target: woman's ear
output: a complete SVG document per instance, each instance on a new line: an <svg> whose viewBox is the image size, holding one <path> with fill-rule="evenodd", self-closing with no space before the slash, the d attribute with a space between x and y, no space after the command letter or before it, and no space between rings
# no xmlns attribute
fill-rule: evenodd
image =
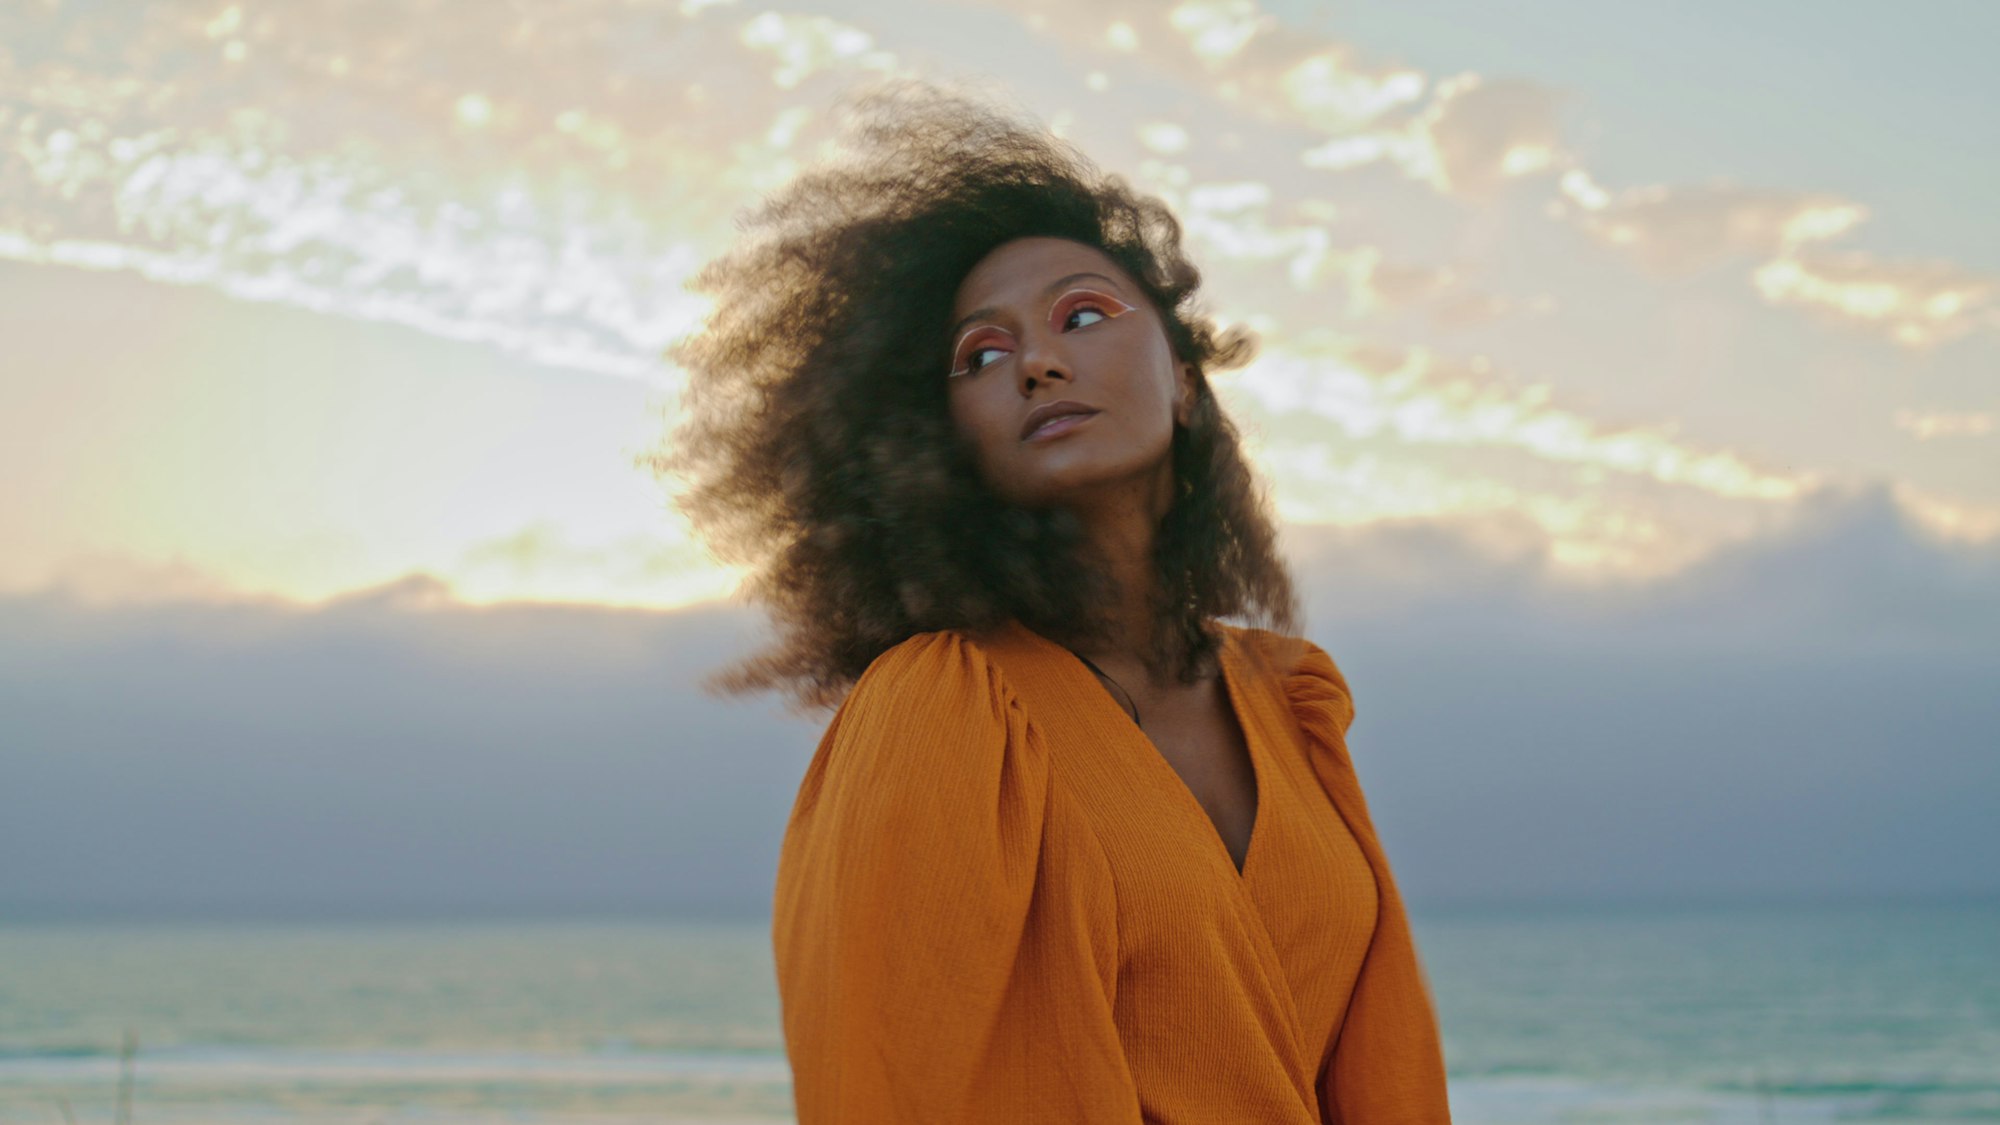
<svg viewBox="0 0 2000 1125"><path fill-rule="evenodd" d="M1196 381L1198 376L1192 363L1181 363L1178 369L1177 390L1174 408L1174 420L1184 428L1190 424L1194 402Z"/></svg>

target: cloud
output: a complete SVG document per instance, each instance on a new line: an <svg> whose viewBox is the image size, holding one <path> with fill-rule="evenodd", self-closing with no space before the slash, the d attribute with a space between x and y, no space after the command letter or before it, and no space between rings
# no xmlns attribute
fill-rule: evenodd
<svg viewBox="0 0 2000 1125"><path fill-rule="evenodd" d="M1261 181L1192 182L1185 168L1156 161L1141 166L1141 182L1179 215L1188 249L1210 262L1254 265L1278 264L1297 293L1311 292L1326 280L1338 256L1332 249L1332 238L1323 223L1272 221L1272 187Z"/></svg>
<svg viewBox="0 0 2000 1125"><path fill-rule="evenodd" d="M864 31L823 17L741 13L726 5L684 3L681 16L586 0L549 23L477 5L454 5L450 18L426 22L356 20L339 4L319 0L287 6L284 20L144 21L139 35L126 19L72 8L23 11L0 18L8 42L24 44L0 79L0 94L19 100L17 159L0 178L0 258L135 273L159 282L211 287L240 300L280 302L332 315L404 324L447 339L479 341L557 367L663 380L662 348L698 325L707 303L683 289L696 267L718 248L736 208L797 170L793 150L817 139L825 86L898 66ZM101 56L50 53L42 44L100 43Z"/></svg>
<svg viewBox="0 0 2000 1125"><path fill-rule="evenodd" d="M1752 650L1787 650L1803 641L1873 652L1992 650L2000 640L2000 583L2000 541L1958 542L1934 535L1891 485L1820 490L1808 496L1780 533L1724 551L1648 593L1644 608L1625 617L1678 644L1709 644L1721 636Z"/></svg>
<svg viewBox="0 0 2000 1125"><path fill-rule="evenodd" d="M1305 167L1342 172L1384 162L1449 197L1487 199L1510 181L1548 172L1559 187L1552 213L1573 216L1584 231L1660 278L1683 277L1736 257L1757 261L1752 285L1766 303L1817 310L1827 321L1871 329L1906 347L1928 347L2000 325L1993 278L1945 261L1898 262L1817 247L1856 227L1868 213L1858 204L1821 192L1756 189L1729 183L1641 187L1614 193L1600 186L1562 140L1560 113L1574 95L1530 80L1463 73L1436 81L1411 68L1369 66L1347 45L1284 26L1248 0L1192 0L1170 10L1121 5L1117 16L1125 28L1162 22L1179 35L1133 35L1126 44L1164 70L1199 74L1217 100L1270 119L1303 126L1324 138L1300 154ZM1519 306L1498 295L1460 294L1439 309L1438 327L1488 322ZM1341 251L1321 245L1294 258L1294 278L1322 271ZM1188 147L1183 139L1154 151L1175 156ZM1047 34L1053 24L1044 17L1036 23ZM1422 275L1398 279L1422 285Z"/></svg>
<svg viewBox="0 0 2000 1125"><path fill-rule="evenodd" d="M1529 80L1462 73L1432 84L1422 72L1408 66L1367 64L1350 45L1283 24L1251 0L1189 0L1174 6L1125 2L1080 9L1045 0L1010 7L1038 34L1060 39L1065 50L1080 48L1126 58L1196 85L1216 101L1255 118L1301 127L1326 139L1302 154L1307 167L1342 170L1386 160L1442 193L1467 198L1486 198L1504 182L1553 167L1561 156L1558 113L1568 94ZM1158 146L1154 151L1177 155L1186 145Z"/></svg>
<svg viewBox="0 0 2000 1125"><path fill-rule="evenodd" d="M1259 180L1197 181L1188 166L1149 159L1140 165L1139 183L1178 215L1188 250L1210 266L1248 266L1256 269L1230 278L1245 291L1280 277L1291 285L1286 302L1261 302L1264 317L1281 308L1287 321L1321 322L1325 305L1310 298L1337 284L1347 290L1346 316L1360 322L1416 310L1433 328L1467 328L1513 315L1544 315L1556 307L1545 294L1519 300L1477 290L1462 267L1392 261L1382 247L1366 243L1338 246L1337 207L1309 198L1283 198L1271 182ZM1177 126L1144 144L1156 154L1181 150L1189 135Z"/></svg>
<svg viewBox="0 0 2000 1125"><path fill-rule="evenodd" d="M39 587L41 593L83 606L108 607L164 602L220 604L255 602L263 599L249 595L220 576L179 557L161 561L144 560L116 552L94 551L71 554Z"/></svg>
<svg viewBox="0 0 2000 1125"><path fill-rule="evenodd" d="M750 620L726 609L657 613L562 607L475 608L449 602L434 579L414 577L319 606L178 603L90 609L56 596L0 599L0 773L0 845L13 859L0 875L0 899L10 917L30 904L137 909L662 909L755 915L767 906L778 832L816 732L765 702L728 703L704 697L695 685L710 667L749 646Z"/></svg>
<svg viewBox="0 0 2000 1125"><path fill-rule="evenodd" d="M1428 89L1427 79L1421 72L1405 67L1369 67L1360 63L1349 48L1336 44L1322 47L1278 71L1276 81L1285 101L1303 123L1331 132L1348 132L1366 127L1398 109L1418 101Z"/></svg>
<svg viewBox="0 0 2000 1125"><path fill-rule="evenodd" d="M1167 24L1183 35L1189 48L1210 65L1222 64L1237 56L1252 39L1277 27L1277 21L1258 7L1252 0L1188 0L1167 12Z"/></svg>
<svg viewBox="0 0 2000 1125"><path fill-rule="evenodd" d="M1150 151L1163 156L1171 156L1185 152L1191 142L1186 128L1169 121L1155 121L1140 125L1137 132L1141 144Z"/></svg>
<svg viewBox="0 0 2000 1125"><path fill-rule="evenodd" d="M1561 146L1559 112L1568 94L1534 82L1512 78L1490 79L1466 72L1437 83L1430 103L1406 124L1338 135L1302 153L1301 162L1308 168L1343 171L1382 161L1394 163L1407 175L1447 195L1476 200L1490 197L1508 181L1540 173L1567 162Z"/></svg>
<svg viewBox="0 0 2000 1125"><path fill-rule="evenodd" d="M1896 482L1891 489L1893 496L1908 517L1922 525L1933 535L1944 539L1978 543L2000 540L2000 510L1943 497L1905 482Z"/></svg>
<svg viewBox="0 0 2000 1125"><path fill-rule="evenodd" d="M1868 215L1865 207L1826 193L1753 189L1724 181L1698 185L1640 187L1615 194L1599 186L1561 141L1559 111L1571 95L1530 81L1462 74L1435 83L1428 104L1401 124L1382 119L1424 90L1424 75L1399 74L1394 98L1345 97L1349 110L1332 120L1312 121L1311 98L1293 96L1291 106L1300 119L1322 126L1331 136L1302 154L1304 166L1341 172L1385 161L1448 195L1483 199L1511 179L1546 171L1557 173L1560 195L1553 212L1574 214L1584 231L1661 277L1685 276L1732 257L1765 259L1752 276L1756 291L1770 304L1801 306L1827 313L1827 319L1874 329L1906 347L1927 347L2000 324L1993 300L1995 279L1946 261L1883 261L1872 255L1815 248L1855 228ZM1346 87L1333 79L1349 64L1350 51L1338 46L1286 74L1291 92L1378 89L1364 82ZM1476 317L1496 315L1505 305L1499 298L1464 310Z"/></svg>
<svg viewBox="0 0 2000 1125"><path fill-rule="evenodd" d="M1331 255L1342 265L1349 289L1348 314L1360 320L1415 309L1422 310L1430 324L1440 329L1456 329L1491 322L1516 312L1537 316L1554 310L1553 301L1545 296L1522 302L1474 289L1461 267L1392 262L1379 247L1364 246Z"/></svg>
<svg viewBox="0 0 2000 1125"><path fill-rule="evenodd" d="M1867 215L1863 207L1823 194L1756 189L1722 181L1698 185L1641 187L1613 194L1597 186L1587 175L1575 170L1561 179L1564 195L1579 207L1578 224L1596 240L1630 257L1648 271L1663 277L1684 276L1731 258L1768 258L1786 255L1807 242L1829 239L1852 229Z"/></svg>
<svg viewBox="0 0 2000 1125"><path fill-rule="evenodd" d="M1985 412L1920 411L1906 408L1895 411L1894 422L1897 428L1912 433L1919 441L1928 441L1939 437L1976 436L1993 432L1996 424L1995 415Z"/></svg>
<svg viewBox="0 0 2000 1125"><path fill-rule="evenodd" d="M1573 213L1580 227L1601 243L1627 255L1656 277L1679 278L1733 259L1762 259L1749 276L1755 291L1767 304L1803 308L1819 314L1824 322L1865 329L1910 348L1927 348L2000 325L1999 280L1943 260L1886 260L1868 253L1839 250L1823 245L1853 231L1869 214L1863 206L1827 194L1757 189L1722 181L1699 185L1642 187L1614 194L1595 183L1581 168L1571 168L1560 181L1564 197L1573 208L1556 207L1556 214Z"/></svg>
<svg viewBox="0 0 2000 1125"><path fill-rule="evenodd" d="M1412 628L1466 640L1514 638L1540 646L1613 654L1720 652L1788 658L1832 651L1855 656L2000 653L2000 538L1974 539L1936 529L1895 484L1872 484L1817 487L1756 534L1727 545L1666 578L1637 582L1574 582L1565 578L1527 525L1491 517L1467 521L1448 516L1351 527L1299 526L1286 532L1320 619L1328 629Z"/></svg>
<svg viewBox="0 0 2000 1125"><path fill-rule="evenodd" d="M1749 294L1912 345L1960 338L1994 317L1987 280L1970 270L1835 253L1830 244L1866 216L1860 205L1825 194L1706 185L1606 189L1561 144L1565 92L1521 79L1465 74L1437 79L1279 20L1249 0L1077 5L1035 0L1003 12L957 13L1006 48L1041 45L1008 74L1020 98L1086 99L1066 120L1103 132L1086 147L1169 199L1218 299L1266 336L1266 359L1235 382L1263 425L1295 514L1362 519L1510 510L1559 542L1559 557L1661 573L1794 497L1849 454L1706 417L1702 435L1683 435L1639 381L1655 358L1585 350L1605 324L1657 331L1657 290L1614 292L1568 229L1514 208L1464 205L1532 179L1598 244L1660 278L1741 262ZM964 74L987 64L908 5L821 14L698 2L649 8L589 0L556 17L474 6L423 26L344 19L338 5L312 0L278 20L148 17L141 31L91 8L23 8L0 19L22 46L0 88L17 97L20 159L0 172L0 255L120 271L510 348L544 364L663 379L657 348L698 323L704 305L681 286L730 233L730 212L796 170L828 128L827 100L847 81L902 67ZM618 599L674 578L690 548L620 533L640 521L580 521L563 537L513 511L433 549L377 522L368 579L419 567L444 576L462 600L534 596ZM1729 312L1698 359L1749 357L1779 341ZM1993 519L1975 503L1907 496L1911 509L1977 539ZM1975 434L1937 419L1899 425L1920 438ZM1300 150L1325 169L1385 165L1355 177L1300 173ZM1464 358L1422 345L1450 330L1478 351ZM104 45L77 62L45 46L67 40ZM339 449L365 448L391 426L375 423ZM1562 322L1527 323L1557 306L1544 288L1562 293ZM1853 404L1878 429L1887 403ZM1528 376L1509 386L1489 354ZM433 368L409 392L439 385Z"/></svg>
<svg viewBox="0 0 2000 1125"><path fill-rule="evenodd" d="M1752 278L1760 294L1772 304L1802 307L1823 315L1827 320L1887 335L1897 343L1914 348L1928 348L1980 330L2000 328L2000 305L1994 301L2000 282L1946 261L1886 261L1862 252L1809 251L1771 261L1757 269Z"/></svg>
<svg viewBox="0 0 2000 1125"><path fill-rule="evenodd" d="M1362 247L1349 256L1350 292L1349 313L1356 316L1366 316L1378 311L1395 310L1430 301L1448 292L1459 281L1456 270L1449 266L1423 266L1387 262L1377 247Z"/></svg>
<svg viewBox="0 0 2000 1125"><path fill-rule="evenodd" d="M1545 459L1640 475L1733 498L1779 500L1792 498L1813 482L1813 475L1763 470L1733 452L1696 449L1675 440L1670 425L1611 429L1577 413L1547 404L1548 386L1515 389L1498 382L1482 364L1455 364L1421 348L1315 347L1304 341L1288 348L1270 348L1231 381L1268 413L1283 414L1304 411L1335 423L1351 438L1386 433L1411 443L1507 446Z"/></svg>
<svg viewBox="0 0 2000 1125"><path fill-rule="evenodd" d="M1417 120L1414 135L1424 140L1423 159L1410 170L1444 193L1473 197L1487 196L1505 181L1545 170L1554 162L1559 144L1558 112L1565 94L1536 83L1514 78L1488 79L1464 73L1438 84L1433 102Z"/></svg>
<svg viewBox="0 0 2000 1125"><path fill-rule="evenodd" d="M1045 35L1062 37L1065 43L1101 43L1107 52L1125 55L1164 73L1199 78L1208 92L1221 101L1263 117L1279 119L1331 134L1365 128L1420 99L1428 87L1423 73L1407 66L1367 64L1350 46L1285 24L1250 0L1188 0L1173 6L1140 2L1095 5L1087 12L1049 0L1037 0L1026 6L1029 25ZM1102 35L1076 34L1075 20L1092 16L1106 23Z"/></svg>
<svg viewBox="0 0 2000 1125"><path fill-rule="evenodd" d="M1413 896L1502 902L1521 899L1751 898L1959 893L1992 884L1959 849L2000 847L1989 809L2000 796L2000 763L1986 749L2000 704L1989 688L2000 667L2000 543L1962 544L1930 535L1885 486L1821 492L1788 519L1661 584L1571 584L1519 538L1465 535L1454 518L1357 529L1295 528L1291 539L1311 608L1311 629L1346 671L1358 708L1349 746Z"/></svg>
<svg viewBox="0 0 2000 1125"><path fill-rule="evenodd" d="M780 89L791 90L814 74L836 68L893 73L898 69L894 54L874 49L874 37L860 29L823 16L804 16L765 11L743 25L740 38L744 46L773 55L778 65L771 78Z"/></svg>
<svg viewBox="0 0 2000 1125"><path fill-rule="evenodd" d="M0 852L0 909L240 911L666 910L756 916L765 913L784 819L825 717L786 717L772 700L722 701L700 694L698 680L755 643L756 619L726 606L673 612L452 604L435 581L419 575L322 606L181 603L91 608L57 595L0 598ZM1287 531L1287 547L1310 603L1310 632L1343 666L1358 699L1351 746L1379 825L1415 900L1996 891L1991 868L2000 767L1987 749L2000 706L2000 547L1938 540L1910 521L1886 488L1820 495L1799 517L1664 586L1582 586L1560 580L1529 537L1448 519Z"/></svg>
<svg viewBox="0 0 2000 1125"><path fill-rule="evenodd" d="M540 520L512 534L471 545L448 572L462 600L478 602L532 598L610 605L676 605L725 597L735 588L737 576L714 562L681 521L663 521L658 532L626 535L595 543L580 543L554 520Z"/></svg>

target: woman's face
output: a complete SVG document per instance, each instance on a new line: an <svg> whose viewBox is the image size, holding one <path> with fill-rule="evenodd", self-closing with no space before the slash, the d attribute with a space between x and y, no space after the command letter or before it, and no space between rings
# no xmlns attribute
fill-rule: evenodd
<svg viewBox="0 0 2000 1125"><path fill-rule="evenodd" d="M1119 485L1150 486L1166 468L1175 421L1186 422L1192 387L1192 368L1177 361L1157 313L1131 277L1094 247L1055 237L1028 237L996 247L965 276L956 293L950 333L952 352L947 396L955 429L974 451L982 476L1003 500L1024 507L1063 505Z"/></svg>

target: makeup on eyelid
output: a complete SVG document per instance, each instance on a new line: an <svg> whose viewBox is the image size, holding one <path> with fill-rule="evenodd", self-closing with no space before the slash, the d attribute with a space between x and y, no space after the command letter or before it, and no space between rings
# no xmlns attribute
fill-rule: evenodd
<svg viewBox="0 0 2000 1125"><path fill-rule="evenodd" d="M1078 288L1065 292L1051 304L1051 319L1059 323L1080 308L1089 308L1101 314L1104 322L1135 311L1135 306L1096 290ZM970 366L970 358L989 347L980 334L989 332L995 340L1011 340L1012 334L1003 329L990 325L981 325L967 331L954 349L954 367L947 377L963 376L985 368L986 363L977 368ZM1063 304L1079 293L1086 297L1065 308ZM966 340L975 340L971 352L966 351ZM1078 329L1087 328L1091 325L1079 325Z"/></svg>

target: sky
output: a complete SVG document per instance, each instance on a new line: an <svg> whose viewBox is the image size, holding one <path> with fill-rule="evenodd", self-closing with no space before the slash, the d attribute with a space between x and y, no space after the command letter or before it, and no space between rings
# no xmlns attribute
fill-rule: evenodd
<svg viewBox="0 0 2000 1125"><path fill-rule="evenodd" d="M2000 156L1982 140L2000 78L1977 54L2000 26L1989 6L1943 2L1900 13L1860 4L1258 3L585 2L567 5L283 3L30 3L0 15L0 910L766 909L779 832L823 718L699 692L700 673L757 644L760 626L640 462L672 420L680 375L662 356L709 308L685 283L734 237L736 216L835 144L843 96L884 77L956 80L1037 119L1180 215L1211 313L1259 334L1259 358L1214 382L1271 489L1315 637L1356 688L1355 761L1411 902L2000 893L1986 856L2000 851L2000 380Z"/></svg>

